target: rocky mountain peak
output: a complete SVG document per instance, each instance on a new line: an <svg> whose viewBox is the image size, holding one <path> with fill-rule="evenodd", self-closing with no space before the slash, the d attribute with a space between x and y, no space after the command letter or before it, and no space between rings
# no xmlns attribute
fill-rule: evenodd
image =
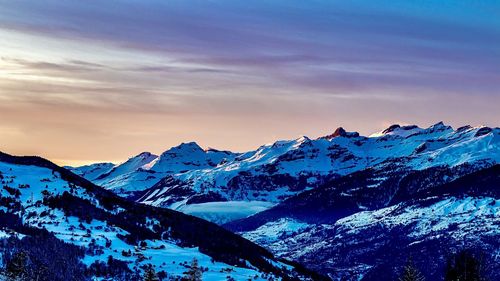
<svg viewBox="0 0 500 281"><path fill-rule="evenodd" d="M394 131L397 129L398 129L402 127L398 124L394 124L390 126L386 129L382 131L382 134L386 134Z"/></svg>
<svg viewBox="0 0 500 281"><path fill-rule="evenodd" d="M141 152L141 153L134 157L132 158L139 158L143 159L154 158L158 157L158 156L149 152Z"/></svg>
<svg viewBox="0 0 500 281"><path fill-rule="evenodd" d="M331 134L323 137L321 138L328 139L332 139L338 137L358 137L359 135L359 133L355 132L347 132L343 127L339 127Z"/></svg>
<svg viewBox="0 0 500 281"><path fill-rule="evenodd" d="M184 142L180 144L169 149L162 153L161 157L174 154L176 155L183 154L189 154L193 152L204 152L204 150L195 142Z"/></svg>
<svg viewBox="0 0 500 281"><path fill-rule="evenodd" d="M445 130L452 127L445 125L443 121L441 121L429 127L429 129L438 130Z"/></svg>

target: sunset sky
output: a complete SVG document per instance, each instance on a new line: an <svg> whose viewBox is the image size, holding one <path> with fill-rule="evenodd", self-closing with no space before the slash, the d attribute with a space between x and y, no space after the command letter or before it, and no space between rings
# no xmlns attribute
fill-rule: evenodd
<svg viewBox="0 0 500 281"><path fill-rule="evenodd" d="M442 120L449 125L500 125L500 1L399 1L280 1L24 1L0 0L0 150L11 154L30 155L37 154L62 164L75 165L97 161L121 161L142 151L159 153L183 141L197 141L201 146L238 151L249 150L278 139L289 139L304 135L315 137L330 133L339 126L368 135L393 123L416 124L424 127Z"/></svg>

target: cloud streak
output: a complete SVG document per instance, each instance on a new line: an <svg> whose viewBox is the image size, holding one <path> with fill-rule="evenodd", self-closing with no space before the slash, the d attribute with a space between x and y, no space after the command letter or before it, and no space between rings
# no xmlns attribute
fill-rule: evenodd
<svg viewBox="0 0 500 281"><path fill-rule="evenodd" d="M464 121L495 125L500 115L488 111L500 96L500 5L495 1L406 1L397 4L392 1L302 1L141 1L0 1L0 53L0 99L3 110L0 127L31 128L30 122L40 122L40 113L50 111L53 119L68 120L68 107L78 118L89 118L104 136L99 142L106 147L103 160L125 157L133 150L142 151L147 142L161 142L155 148L192 138L208 145L247 150L264 141L304 134L319 134L338 125L350 126L367 133L380 129L379 125L390 119L429 124L444 118L457 125ZM69 123L59 128L47 120L39 140L50 140L50 133L68 141L63 130L84 138L85 125L79 122L72 128ZM134 134L133 143L117 147L119 131L140 130L132 126L151 129L143 140ZM225 132L225 142L213 134L216 130ZM84 154L62 156L60 152L55 158L69 157L76 159ZM11 133L10 146L20 149ZM106 119L113 121L109 128L100 124Z"/></svg>

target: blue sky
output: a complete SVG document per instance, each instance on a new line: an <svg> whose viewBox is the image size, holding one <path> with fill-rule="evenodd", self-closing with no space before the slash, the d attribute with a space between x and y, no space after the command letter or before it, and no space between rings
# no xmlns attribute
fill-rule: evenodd
<svg viewBox="0 0 500 281"><path fill-rule="evenodd" d="M123 159L131 154L145 150L159 152L182 141L194 140L203 145L224 149L245 150L278 139L308 135L313 137L328 133L338 126L368 134L392 123L414 123L425 126L441 120L456 126L468 123L498 126L500 94L500 1L4 1L0 0L0 133L3 139L0 149L21 154L41 154L65 163Z"/></svg>

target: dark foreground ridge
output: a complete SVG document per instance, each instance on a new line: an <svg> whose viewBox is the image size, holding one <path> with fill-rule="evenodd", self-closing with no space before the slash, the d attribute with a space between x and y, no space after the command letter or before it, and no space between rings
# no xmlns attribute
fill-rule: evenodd
<svg viewBox="0 0 500 281"><path fill-rule="evenodd" d="M82 187L97 198L101 206L108 210L119 208L124 210L118 215L113 215L93 205L90 201L77 197L66 191L61 195L48 199L43 203L53 208L61 209L68 215L75 216L87 221L94 219L102 220L117 226L129 232L123 239L130 243L136 243L145 239L163 239L162 234L168 231L169 239L177 241L181 247L198 247L200 252L212 257L214 260L241 267L247 267L245 260L255 267L264 272L268 272L282 277L286 280L296 279L293 274L271 264L272 260L277 261L273 254L261 247L223 228L202 219L172 210L154 207L126 200L55 164L43 158L35 156L14 156L0 152L0 162L21 165L31 165L50 169L60 174L61 178L71 184ZM311 271L296 263L280 259L280 261L294 266L298 273L316 280L328 280L322 276ZM161 228L154 231L142 226L147 218L154 218L160 222L154 227Z"/></svg>

